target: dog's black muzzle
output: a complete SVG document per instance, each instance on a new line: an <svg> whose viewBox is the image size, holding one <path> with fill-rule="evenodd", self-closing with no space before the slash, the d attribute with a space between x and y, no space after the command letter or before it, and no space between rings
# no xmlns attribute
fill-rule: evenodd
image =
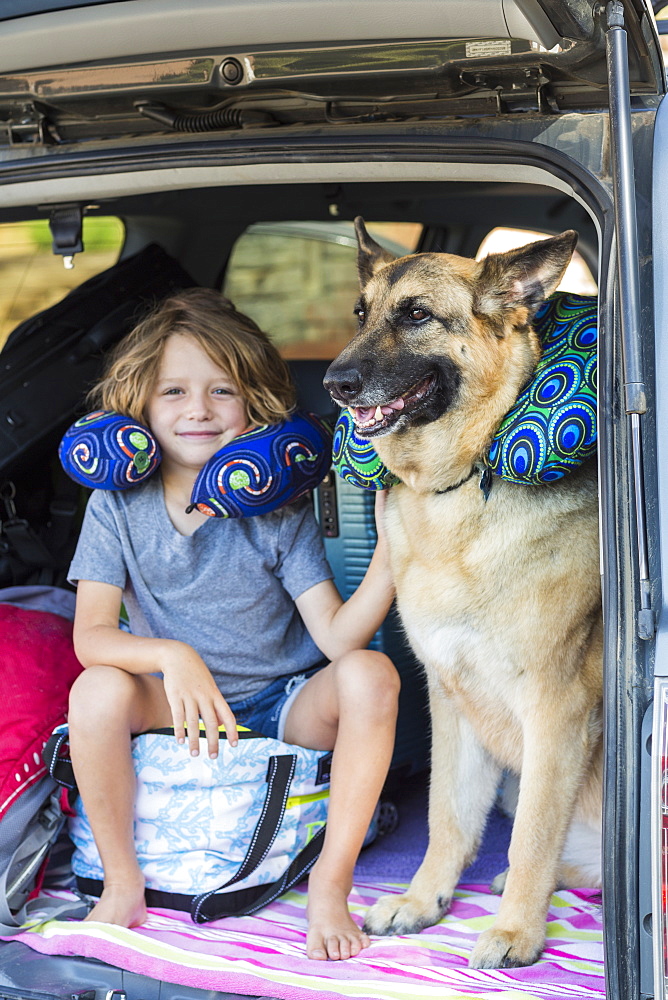
<svg viewBox="0 0 668 1000"><path fill-rule="evenodd" d="M328 368L323 381L324 387L336 401L345 405L353 402L363 389L365 377L362 371L356 365L348 364L335 360Z"/></svg>

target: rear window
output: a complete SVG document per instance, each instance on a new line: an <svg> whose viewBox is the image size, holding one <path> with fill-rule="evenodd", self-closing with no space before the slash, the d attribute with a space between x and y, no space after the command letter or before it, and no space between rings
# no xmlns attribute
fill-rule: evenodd
<svg viewBox="0 0 668 1000"><path fill-rule="evenodd" d="M257 223L248 228L235 243L227 267L223 291L241 311L249 315L268 334L283 356L289 359L334 359L358 327L353 308L359 293L357 274L357 243L352 222L290 222L278 223ZM367 223L367 229L374 238L397 257L415 251L422 232L422 225L412 223Z"/></svg>
<svg viewBox="0 0 668 1000"><path fill-rule="evenodd" d="M534 231L504 228L499 227L490 231L480 245L475 258L479 260L491 253L498 253L507 251L535 241L548 238L551 234ZM576 250L571 261L557 290L570 292L585 295L596 295L598 291L597 284L588 265L580 253Z"/></svg>
<svg viewBox="0 0 668 1000"><path fill-rule="evenodd" d="M59 301L72 290L89 278L115 264L119 257L125 235L122 221L115 217L86 217L83 224L84 252L75 256L73 269L64 268L63 257L52 253L52 237L47 219L0 224L0 351L14 328L27 319Z"/></svg>

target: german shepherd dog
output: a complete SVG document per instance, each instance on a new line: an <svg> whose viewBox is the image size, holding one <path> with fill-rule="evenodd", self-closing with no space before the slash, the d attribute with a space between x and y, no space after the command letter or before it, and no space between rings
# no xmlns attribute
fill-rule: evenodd
<svg viewBox="0 0 668 1000"><path fill-rule="evenodd" d="M549 485L517 485L494 476L488 495L484 461L495 431L534 371L542 350L531 320L540 305L559 285L578 238L573 230L478 262L444 253L420 253L396 259L373 241L357 218L361 296L356 309L360 330L329 368L324 383L335 401L352 409L358 434L373 441L382 460L403 481L389 491L386 520L399 612L411 646L427 671L433 742L429 805L429 847L406 894L382 898L367 914L366 930L375 934L412 933L436 922L446 913L461 872L473 860L504 769L520 777L508 869L496 881L503 894L496 923L479 937L468 962L474 968L516 967L534 963L544 946L545 916L555 886L599 885L602 782L602 642L596 468L591 462ZM587 830L596 855L587 871L569 858L575 827Z"/></svg>

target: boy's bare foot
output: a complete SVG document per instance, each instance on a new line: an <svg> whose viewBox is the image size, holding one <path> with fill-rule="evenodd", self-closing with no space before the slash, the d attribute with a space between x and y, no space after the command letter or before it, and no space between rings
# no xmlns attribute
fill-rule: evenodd
<svg viewBox="0 0 668 1000"><path fill-rule="evenodd" d="M84 919L88 921L97 921L105 923L114 924L129 928L139 926L145 922L147 915L144 893L144 886L143 881L140 886L124 884L106 884L98 902Z"/></svg>
<svg viewBox="0 0 668 1000"><path fill-rule="evenodd" d="M338 883L319 878L314 868L309 878L308 902L307 911L309 925L306 945L307 957L314 960L344 960L357 955L370 944L369 938L355 923L350 915L347 903L348 891Z"/></svg>

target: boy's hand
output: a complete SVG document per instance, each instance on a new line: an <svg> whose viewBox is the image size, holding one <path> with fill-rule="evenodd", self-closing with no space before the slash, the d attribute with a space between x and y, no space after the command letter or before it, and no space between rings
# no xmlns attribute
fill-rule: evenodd
<svg viewBox="0 0 668 1000"><path fill-rule="evenodd" d="M171 641L159 665L163 673L165 692L170 706L176 739L180 744L185 742L187 728L187 739L191 755L197 756L199 752L200 719L204 722L209 758L218 757L219 743L218 725L225 725L229 744L235 747L238 741L235 718L226 701L220 693L207 666L198 654L185 643Z"/></svg>

